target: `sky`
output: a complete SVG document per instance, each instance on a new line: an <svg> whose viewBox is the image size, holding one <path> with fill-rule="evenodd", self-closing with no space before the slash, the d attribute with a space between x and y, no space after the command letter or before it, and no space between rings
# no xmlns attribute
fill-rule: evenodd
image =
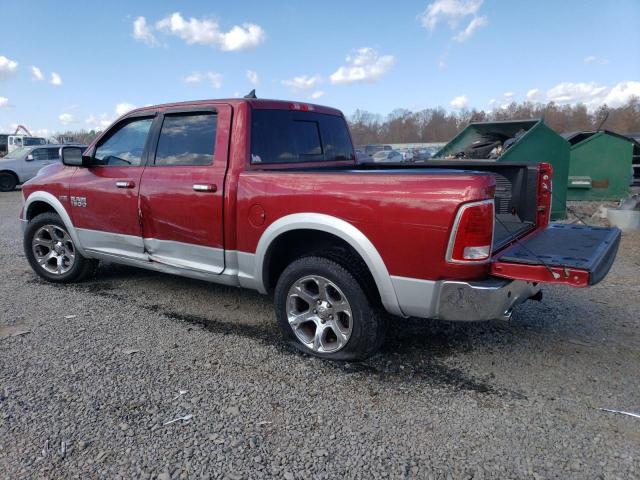
<svg viewBox="0 0 640 480"><path fill-rule="evenodd" d="M19 123L43 135L66 130L102 129L121 114L136 106L187 100L241 96L255 88L259 98L286 99L324 104L339 108L348 116L358 108L384 115L399 107L414 110L440 106L450 110L499 108L513 101L555 102L561 104L583 102L592 110L603 103L615 106L640 93L640 0L484 0L321 1L108 1L0 1L3 23L0 45L0 133L5 133Z"/></svg>

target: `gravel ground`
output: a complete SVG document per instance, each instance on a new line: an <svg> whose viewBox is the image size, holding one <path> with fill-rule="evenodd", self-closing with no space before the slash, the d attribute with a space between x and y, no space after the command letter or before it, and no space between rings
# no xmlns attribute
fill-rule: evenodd
<svg viewBox="0 0 640 480"><path fill-rule="evenodd" d="M592 289L545 288L543 303L529 302L517 309L511 322L460 324L404 319L393 319L391 337L380 354L365 363L337 364L299 355L281 343L269 299L256 293L113 265L103 265L96 280L72 286L56 286L40 281L29 268L22 252L19 224L20 192L0 194L0 255L5 273L0 281L0 478L342 478L638 478L640 474L640 419L599 411L599 406L640 412L640 283L640 233L625 234L617 260L607 279ZM192 420L163 423L188 414Z"/></svg>

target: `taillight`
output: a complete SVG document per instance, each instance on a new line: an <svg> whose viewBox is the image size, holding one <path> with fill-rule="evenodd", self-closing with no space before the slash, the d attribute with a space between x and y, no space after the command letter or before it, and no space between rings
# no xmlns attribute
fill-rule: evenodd
<svg viewBox="0 0 640 480"><path fill-rule="evenodd" d="M547 225L550 221L552 198L552 183L553 169L551 165L547 163L540 163L538 167L538 181L537 204L537 226L540 227Z"/></svg>
<svg viewBox="0 0 640 480"><path fill-rule="evenodd" d="M462 205L458 211L453 227L447 251L446 260L453 263L462 263L485 262L491 257L494 223L494 200L484 200L484 201L474 202Z"/></svg>

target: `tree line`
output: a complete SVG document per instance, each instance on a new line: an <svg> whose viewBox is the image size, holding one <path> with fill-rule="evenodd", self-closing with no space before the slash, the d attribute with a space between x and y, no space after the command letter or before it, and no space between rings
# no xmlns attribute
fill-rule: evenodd
<svg viewBox="0 0 640 480"><path fill-rule="evenodd" d="M396 109L385 117L363 110L357 110L348 120L354 143L358 145L388 143L412 143L445 142L451 139L471 122L543 118L546 124L559 133L594 130L601 128L623 134L640 133L640 98L632 97L625 105L615 108L610 108L604 105L590 112L584 104L570 105L558 105L554 103L542 104L528 102L518 103L514 102L502 108L488 111L472 109L450 112L441 107L427 109L415 112L404 109ZM87 144L91 142L99 132L94 130L65 131L61 135L76 142Z"/></svg>
<svg viewBox="0 0 640 480"><path fill-rule="evenodd" d="M514 120L543 118L546 124L559 133L605 129L624 134L640 132L640 98L632 97L625 105L615 108L610 108L604 105L591 112L584 104L570 105L558 105L552 102L545 104L527 102L519 103L514 102L502 108L488 111L474 109L470 110L465 109L458 112L448 112L443 107L431 108L415 112L404 109L396 109L385 117L363 110L357 110L348 120L354 143L358 145L389 143L412 143L445 142L451 139L471 122Z"/></svg>

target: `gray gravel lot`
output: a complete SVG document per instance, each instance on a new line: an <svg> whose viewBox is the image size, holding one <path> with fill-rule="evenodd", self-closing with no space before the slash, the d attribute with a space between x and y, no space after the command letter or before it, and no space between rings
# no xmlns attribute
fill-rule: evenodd
<svg viewBox="0 0 640 480"><path fill-rule="evenodd" d="M257 293L117 266L103 264L95 281L60 287L42 282L32 273L23 255L19 225L20 193L0 194L0 257L4 269L0 282L0 478L288 478L638 478L640 474L640 419L599 411L599 406L640 412L640 234L625 234L616 264L604 282L592 289L545 288L543 303L530 302L518 308L511 323L458 324L406 319L393 319L391 336L382 353L361 364L335 364L296 354L281 343L269 299ZM190 414L191 421L164 422Z"/></svg>

